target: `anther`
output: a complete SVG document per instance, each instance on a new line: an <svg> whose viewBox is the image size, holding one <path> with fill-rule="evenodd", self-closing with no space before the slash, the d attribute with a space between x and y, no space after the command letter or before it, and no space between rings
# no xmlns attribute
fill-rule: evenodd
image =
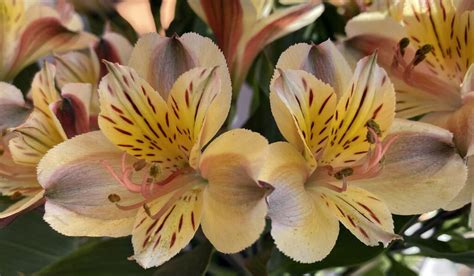
<svg viewBox="0 0 474 276"><path fill-rule="evenodd" d="M133 167L135 171L139 171L143 169L147 164L145 160L143 159L142 159L138 161L133 164Z"/></svg>
<svg viewBox="0 0 474 276"><path fill-rule="evenodd" d="M433 46L429 44L425 44L416 51L415 56L413 60L413 65L415 66L422 62L426 57L426 55L432 51L433 47Z"/></svg>
<svg viewBox="0 0 474 276"><path fill-rule="evenodd" d="M152 178L156 178L161 172L160 167L158 165L154 164L150 167L149 174Z"/></svg>
<svg viewBox="0 0 474 276"><path fill-rule="evenodd" d="M408 46L410 42L408 38L406 37L405 37L401 39L398 44L399 44L399 47L401 55L404 56L406 47L408 47Z"/></svg>
<svg viewBox="0 0 474 276"><path fill-rule="evenodd" d="M108 200L113 203L119 202L121 199L119 195L115 194L112 194L108 195Z"/></svg>
<svg viewBox="0 0 474 276"><path fill-rule="evenodd" d="M354 172L352 168L348 167L343 169L342 169L338 172L334 174L334 177L338 180L342 180L346 177L351 176L353 173Z"/></svg>

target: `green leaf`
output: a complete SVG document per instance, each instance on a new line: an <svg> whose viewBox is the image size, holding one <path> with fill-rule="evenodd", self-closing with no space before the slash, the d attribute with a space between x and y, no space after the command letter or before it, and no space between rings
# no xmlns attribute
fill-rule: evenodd
<svg viewBox="0 0 474 276"><path fill-rule="evenodd" d="M454 239L448 242L444 242L433 239L424 239L417 237L407 237L406 240L406 246L414 246L419 247L420 251L419 255L436 258L442 258L450 260L454 262L459 263L470 265L474 265L474 238L467 239L463 239L462 244L462 248L459 248L460 243Z"/></svg>
<svg viewBox="0 0 474 276"><path fill-rule="evenodd" d="M214 251L213 246L207 241L203 242L190 251L177 256L158 268L154 274L155 275L165 275L169 276L176 275L202 275L206 272L211 258Z"/></svg>
<svg viewBox="0 0 474 276"><path fill-rule="evenodd" d="M391 263L389 268L386 272L385 275L390 276L415 276L418 274L417 273L404 264L395 260L393 257L389 257Z"/></svg>
<svg viewBox="0 0 474 276"><path fill-rule="evenodd" d="M201 275L206 271L213 249L212 245L207 242L199 245L191 251L183 253L172 259L161 266L156 270L152 268L146 270L141 267L134 261L128 260L129 256L133 255L132 245L129 237L123 238L110 239L97 241L84 245L70 255L43 269L36 275L41 276L64 275L84 276L89 275L99 276L104 275L112 275L116 276L125 275Z"/></svg>
<svg viewBox="0 0 474 276"><path fill-rule="evenodd" d="M17 275L20 273L25 273L30 274L47 265L56 261L66 254L72 251L77 246L77 240L63 236L51 229L47 223L43 221L41 212L33 211L18 218L8 226L0 230L0 275L4 276L13 275Z"/></svg>
<svg viewBox="0 0 474 276"><path fill-rule="evenodd" d="M138 265L135 261L129 261L127 258L133 254L132 249L132 245L129 237L104 240L97 241L84 245L74 252L55 263L41 270L37 275L41 276L62 275L73 275L77 276L86 275L93 275L97 276L104 275L152 275L153 270L145 270Z"/></svg>

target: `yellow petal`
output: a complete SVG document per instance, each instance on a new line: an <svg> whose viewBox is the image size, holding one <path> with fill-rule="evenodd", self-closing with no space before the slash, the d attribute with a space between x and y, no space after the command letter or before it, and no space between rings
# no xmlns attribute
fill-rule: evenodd
<svg viewBox="0 0 474 276"><path fill-rule="evenodd" d="M278 104L278 100L286 107L291 115L285 117L279 114L276 114L275 118L281 132L291 143L294 138L293 127L286 127L291 122L296 125L300 139L304 142L305 156L310 163L315 166L315 156L323 149L327 142L329 137L337 101L337 97L332 87L315 78L314 76L304 71L285 69L277 70L277 74L272 82L270 89L274 95L270 97L273 113L279 113ZM297 141L294 146L299 146Z"/></svg>
<svg viewBox="0 0 474 276"><path fill-rule="evenodd" d="M9 147L12 155L15 162L22 165L35 166L49 149L62 142L65 138L63 137L64 133L59 132L53 120L56 119L43 113L39 109L33 111L25 122L14 130L14 133L18 136L10 140Z"/></svg>
<svg viewBox="0 0 474 276"><path fill-rule="evenodd" d="M399 239L400 237L393 233L393 222L391 214L385 203L372 194L367 191L357 187L353 187L349 186L347 190L341 193L336 192L323 188L316 189L314 196L318 198L324 206L331 210L332 214L338 217L342 224L348 229L361 241L365 244L371 246L377 246L381 241L385 247L394 239Z"/></svg>
<svg viewBox="0 0 474 276"><path fill-rule="evenodd" d="M230 103L232 95L230 91L220 91L221 83L218 77L217 68L205 68L199 67L191 70L182 75L175 83L172 88L168 100L168 109L170 113L170 120L174 121L177 134L177 142L182 150L189 155L191 167L196 167L201 148L208 143L211 138L215 135L225 121L230 107Z"/></svg>
<svg viewBox="0 0 474 276"><path fill-rule="evenodd" d="M275 188L267 198L268 206L268 215L272 221L271 234L279 250L296 261L307 263L318 261L327 256L335 244L339 231L339 224L337 219L305 189L305 183L309 172L304 159L290 144L279 142L270 145L266 162L260 179Z"/></svg>
<svg viewBox="0 0 474 276"><path fill-rule="evenodd" d="M169 170L186 165L187 161L186 152L180 149L175 140L175 131L171 127L172 119L166 103L154 89L131 68L115 64L107 63L110 73L102 79L99 88L101 111L99 118L99 126L109 140L126 152L136 157L161 164L163 170Z"/></svg>
<svg viewBox="0 0 474 276"><path fill-rule="evenodd" d="M395 112L395 92L392 84L385 71L376 64L376 56L372 55L361 60L358 64L355 71L351 86L342 96L339 100L335 114L330 136L321 160L322 164L329 165L334 168L339 167L349 166L365 156L364 152L368 151L370 147L370 143L366 140L368 129L366 124L370 120L375 121L379 126L383 137L393 120Z"/></svg>
<svg viewBox="0 0 474 276"><path fill-rule="evenodd" d="M457 13L452 1L428 0L430 1L414 1L409 4L405 5L404 16L404 21L410 39L417 48L425 44L429 44L433 46L433 52L427 55L425 62L437 76L455 85L462 83L463 78L474 58L474 53L471 46L474 42L474 28L469 27L474 19L474 11L467 11L461 14Z"/></svg>
<svg viewBox="0 0 474 276"><path fill-rule="evenodd" d="M0 31L0 80L4 80L11 66L13 61L13 57L15 53L15 49L17 45L16 39L24 21L24 15L25 9L23 1L6 0L0 2L0 24L2 27Z"/></svg>
<svg viewBox="0 0 474 276"><path fill-rule="evenodd" d="M199 168L201 172L201 176L208 180L208 184L204 192L202 227L204 234L219 251L226 253L235 253L248 247L259 238L265 226L266 204L264 199L265 190L258 186L257 177L263 164L268 143L264 137L256 133L242 129L236 129L225 133L216 138L205 150L200 161Z"/></svg>
<svg viewBox="0 0 474 276"><path fill-rule="evenodd" d="M150 203L146 212L144 208L141 208L137 216L132 234L132 241L134 249L134 253L133 257L142 267L147 268L160 265L169 260L178 253L190 242L199 226L202 210L202 188L192 188L180 196L180 199L167 209L162 216L156 219L151 218L149 214L155 214L165 205L173 194L159 198Z"/></svg>

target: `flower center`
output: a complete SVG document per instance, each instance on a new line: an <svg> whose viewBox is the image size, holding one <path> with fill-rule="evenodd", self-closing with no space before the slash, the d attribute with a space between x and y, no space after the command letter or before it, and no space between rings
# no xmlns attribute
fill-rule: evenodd
<svg viewBox="0 0 474 276"><path fill-rule="evenodd" d="M162 216L165 211L173 204L187 191L193 186L195 177L194 170L190 167L185 167L174 171L164 179L161 178L161 171L159 166L155 164L149 164L144 160L140 160L128 166L126 161L127 154L123 153L121 161L121 168L118 173L105 161L100 162L114 179L132 193L138 193L142 195L143 200L133 204L127 205L120 204L121 199L119 195L115 194L108 194L109 201L115 204L120 209L126 211L143 207L146 213L153 219L157 219ZM172 195L159 211L152 215L147 204L156 199L171 194ZM134 173L145 169L147 166L149 170L148 173L145 173L141 182L137 183L133 180Z"/></svg>
<svg viewBox="0 0 474 276"><path fill-rule="evenodd" d="M389 148L397 138L397 136L393 136L383 141L380 138L382 133L378 124L374 120L370 120L365 124L368 130L367 135L367 141L375 146L371 149L370 149L363 163L352 167L347 167L337 170L329 166L325 167L326 172L326 176L322 177L318 176L320 185L337 192L343 192L347 190L348 180L364 179L374 177L378 175L382 168L383 158Z"/></svg>
<svg viewBox="0 0 474 276"><path fill-rule="evenodd" d="M418 49L410 62L406 62L405 57L406 49L409 45L410 41L407 37L401 39L395 48L395 52L391 66L393 71L402 74L404 81L408 84L413 84L413 80L410 77L412 72L416 66L426 59L426 55L433 51L433 46L430 44L425 44Z"/></svg>

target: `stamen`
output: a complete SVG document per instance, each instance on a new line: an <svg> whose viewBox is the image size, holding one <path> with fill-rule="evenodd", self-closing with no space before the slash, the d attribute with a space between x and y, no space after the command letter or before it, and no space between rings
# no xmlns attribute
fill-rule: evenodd
<svg viewBox="0 0 474 276"><path fill-rule="evenodd" d="M139 208L143 206L146 212L148 207L147 204L157 198L171 193L175 193L172 197L172 199L186 191L184 188L189 188L190 183L185 181L180 181L172 182L178 177L193 172L193 169L189 167L179 169L173 172L166 178L160 181L155 181L161 173L161 168L155 164L150 165L149 174L144 174L141 183L136 183L132 180L134 172L140 171L148 165L144 160L137 161L130 166L128 166L126 160L128 154L124 153L121 159L121 164L120 173L117 173L107 161L102 161L100 162L113 178L129 191L135 193L139 193L143 196L144 200L128 205L123 205L118 203L121 199L119 195L115 194L108 195L108 200L113 203L121 210L131 210ZM157 215L150 215L150 217L156 217ZM178 197L174 202L180 198Z"/></svg>

